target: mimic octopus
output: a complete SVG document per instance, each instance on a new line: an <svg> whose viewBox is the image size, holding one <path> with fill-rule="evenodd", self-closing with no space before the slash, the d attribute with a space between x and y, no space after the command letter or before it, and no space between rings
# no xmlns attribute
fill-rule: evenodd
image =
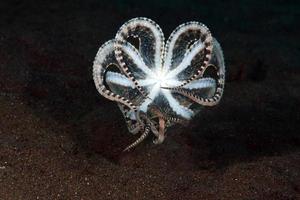
<svg viewBox="0 0 300 200"><path fill-rule="evenodd" d="M163 142L165 138L166 128L176 124L185 124L194 116L198 113L203 106L213 106L219 103L223 93L225 81L225 67L222 49L216 39L213 38L209 30L204 24L194 21L182 24L175 29L165 43L164 35L160 27L153 21L149 19L138 17L130 20L121 26L114 39L108 41L101 46L95 58L93 68L93 78L98 92L104 97L117 103L126 121L129 131L133 134L141 133L141 136L134 142L124 149L124 152L134 147L141 142L152 132L155 136L154 143L159 144Z"/></svg>

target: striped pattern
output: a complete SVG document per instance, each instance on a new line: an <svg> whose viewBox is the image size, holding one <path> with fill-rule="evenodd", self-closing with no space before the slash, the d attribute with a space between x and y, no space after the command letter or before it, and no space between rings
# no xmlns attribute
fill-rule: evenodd
<svg viewBox="0 0 300 200"><path fill-rule="evenodd" d="M182 88L170 88L172 91L183 95L189 98L193 101L201 105L206 106L214 106L219 103L220 100L222 96L223 92L224 85L220 83L216 90L215 94L211 97L209 98L205 98L197 96L196 94L189 90Z"/></svg>
<svg viewBox="0 0 300 200"><path fill-rule="evenodd" d="M140 60L139 61L144 64L139 54L135 48L134 48L129 44L124 41L118 41L114 43L115 51L115 55L118 62L122 70L126 75L126 76L130 78L130 79L134 84L136 88L140 91L142 95L146 97L147 95L143 88L141 87L131 71L129 69L124 60L124 53L125 55L123 48L125 46L133 51ZM128 59L130 59L133 64L135 64L136 67L140 67L139 66L136 62L136 60L134 60L130 57L128 55Z"/></svg>
<svg viewBox="0 0 300 200"><path fill-rule="evenodd" d="M165 61L164 65L168 71L170 67L173 68L177 67L177 65L182 63L183 60L179 60L180 63L174 63L175 56L180 57L180 55L174 55L176 48L176 46L185 45L186 47L190 46L186 52L181 52L183 55L183 59L190 52L197 43L200 43L204 45L203 50L197 53L202 54L203 60L201 60L202 63L198 69L196 69L195 74L186 80L181 86L187 84L201 75L205 69L211 58L212 48L212 41L213 39L209 30L204 24L197 22L192 21L192 22L185 23L179 26L173 31L168 40L166 44L165 53ZM194 45L189 45L193 43Z"/></svg>
<svg viewBox="0 0 300 200"><path fill-rule="evenodd" d="M146 127L143 134L134 142L128 146L123 150L123 152L128 151L139 144L140 143L147 137L151 129L149 126L146 126Z"/></svg>
<svg viewBox="0 0 300 200"><path fill-rule="evenodd" d="M147 18L142 17L138 17L130 20L121 26L115 37L117 41L126 41L130 37L139 38L140 43L139 47L139 51L144 59L144 62L146 62L147 66L151 68L158 69L162 67L162 62L164 47L164 36L162 31L160 27L153 21Z"/></svg>
<svg viewBox="0 0 300 200"><path fill-rule="evenodd" d="M175 29L170 36L165 45L163 32L159 26L152 20L145 18L134 18L123 24L117 33L114 40L111 40L101 46L96 56L93 67L93 76L96 87L101 95L110 100L118 102L120 109L124 116L129 131L134 134L143 131L142 135L133 143L123 150L128 151L144 140L151 130L156 138L155 143L161 143L165 137L165 127L176 123L185 124L194 116L196 110L189 106L194 102L203 106L213 106L218 104L223 94L225 81L225 67L222 50L219 44L212 36L208 28L203 24L194 21L182 24ZM217 70L217 76L216 80L204 76L206 69L212 66ZM203 97L196 92L203 88L214 89L214 94L208 97ZM119 95L116 87L123 88L130 92L125 96L134 99L128 99L123 96ZM121 73L107 71L112 64L118 68ZM138 45L132 44L130 39L131 37L137 39ZM153 118L159 118L159 124L153 121ZM151 109L155 104L159 104L155 109ZM112 87L113 92L105 83ZM179 94L174 96L173 92ZM180 95L187 97L183 99ZM164 101L168 103L159 103Z"/></svg>
<svg viewBox="0 0 300 200"><path fill-rule="evenodd" d="M218 77L217 86L215 92L213 96L209 98L206 98L200 97L193 92L192 90L187 89L183 87L169 88L165 88L180 94L191 99L193 101L201 105L206 106L214 106L218 104L223 94L224 87L225 81L225 74L222 73L222 70L219 70L218 74L217 72Z"/></svg>
<svg viewBox="0 0 300 200"><path fill-rule="evenodd" d="M118 102L125 105L131 109L135 111L139 108L135 105L128 99L119 95L114 93L105 86L104 81L104 75L107 68L111 62L114 62L113 52L114 50L114 46L113 46L115 42L114 40L110 40L101 46L98 52L94 61L93 68L93 77L95 84L96 87L99 93L106 98L110 100ZM115 65L118 66L116 63L115 61Z"/></svg>

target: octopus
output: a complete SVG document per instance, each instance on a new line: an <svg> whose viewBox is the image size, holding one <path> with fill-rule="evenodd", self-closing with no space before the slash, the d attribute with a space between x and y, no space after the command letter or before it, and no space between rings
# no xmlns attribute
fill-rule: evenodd
<svg viewBox="0 0 300 200"><path fill-rule="evenodd" d="M194 21L185 23L177 27L171 34L166 42L161 28L153 21L147 18L138 17L130 20L121 26L114 39L109 40L100 47L96 55L93 65L93 77L96 88L101 95L106 98L117 103L123 115L130 133L135 134L141 134L135 141L123 150L128 151L140 143L152 132L154 137L153 143L158 144L163 142L166 136L166 129L176 124L187 124L204 106L214 106L218 104L223 94L225 79L225 67L222 49L217 40L212 36L210 31L204 24Z"/></svg>

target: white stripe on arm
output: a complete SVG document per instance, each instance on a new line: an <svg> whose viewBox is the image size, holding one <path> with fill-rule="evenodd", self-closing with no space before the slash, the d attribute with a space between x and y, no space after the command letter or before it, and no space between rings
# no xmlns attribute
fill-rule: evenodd
<svg viewBox="0 0 300 200"><path fill-rule="evenodd" d="M204 44L200 40L194 44L193 48L189 51L187 53L182 61L177 67L167 74L167 78L172 78L176 76L181 72L187 68L189 65L190 67L191 62L197 54L205 48Z"/></svg>
<svg viewBox="0 0 300 200"><path fill-rule="evenodd" d="M112 83L118 85L126 87L129 87L134 88L134 85L132 81L125 76L119 73L114 72L110 72L110 71L106 73L106 82Z"/></svg>
<svg viewBox="0 0 300 200"><path fill-rule="evenodd" d="M210 78L200 78L202 79L195 80L184 86L183 88L190 89L195 89L210 88L214 88L216 87L216 83L214 79Z"/></svg>
<svg viewBox="0 0 300 200"><path fill-rule="evenodd" d="M163 89L162 91L164 95L168 101L170 106L175 113L182 116L183 117L187 119L190 119L193 115L194 114L193 111L179 104L177 100L172 96L171 91Z"/></svg>

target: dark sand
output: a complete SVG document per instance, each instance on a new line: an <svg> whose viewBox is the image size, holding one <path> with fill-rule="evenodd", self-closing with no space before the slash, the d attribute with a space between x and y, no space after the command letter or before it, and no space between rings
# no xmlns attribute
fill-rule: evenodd
<svg viewBox="0 0 300 200"><path fill-rule="evenodd" d="M146 1L142 3L135 3L131 0L126 4L121 1L90 1L68 0L57 3L50 1L15 1L0 2L0 200L62 199L73 200L79 199L90 200L122 199L126 200L147 199L166 199L193 200L212 199L245 200L300 199L300 107L300 36L300 4L293 1L241 1L237 4L233 1L210 1L194 2L190 0L182 1ZM121 153L122 149L136 138L128 134L120 112L115 104L101 97L95 89L92 78L92 63L98 49L103 42L113 38L120 25L131 17L143 16L151 18L159 24L167 37L174 28L183 22L194 20L204 22L223 46L227 66L227 79L224 97L218 106L206 109L192 121L188 127L175 127L168 130L168 136L162 145L154 145L150 138L129 153Z"/></svg>

